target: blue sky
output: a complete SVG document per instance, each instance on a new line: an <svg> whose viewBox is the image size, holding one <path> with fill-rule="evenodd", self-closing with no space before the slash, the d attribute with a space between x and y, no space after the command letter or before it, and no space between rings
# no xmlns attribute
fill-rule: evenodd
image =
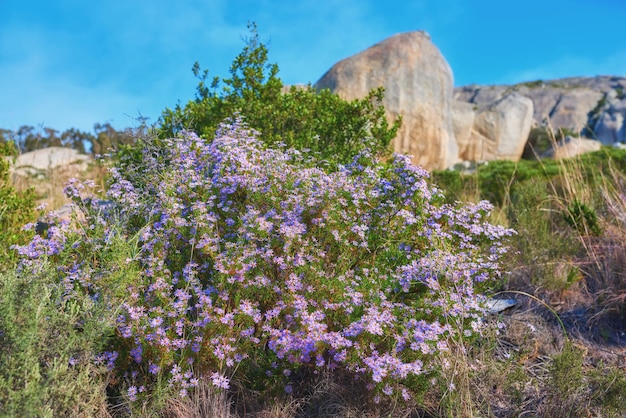
<svg viewBox="0 0 626 418"><path fill-rule="evenodd" d="M256 21L262 39L270 48L270 62L278 63L281 77L286 84L315 82L336 62L397 33L416 30L426 30L452 67L456 85L508 83L573 76L616 75L626 76L626 0L473 0L327 0L323 1L129 0L0 0L0 128L17 130L21 124L63 130L72 127L91 132L94 124L108 122L118 129L136 124L135 117L142 115L155 122L163 109L193 98L197 81L190 71L196 60L213 75L227 76L229 65L242 48L248 21Z"/></svg>

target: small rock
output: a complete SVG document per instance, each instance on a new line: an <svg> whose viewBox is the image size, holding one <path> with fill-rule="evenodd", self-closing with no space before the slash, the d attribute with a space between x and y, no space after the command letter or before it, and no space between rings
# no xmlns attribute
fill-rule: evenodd
<svg viewBox="0 0 626 418"><path fill-rule="evenodd" d="M501 312L512 307L516 305L516 300L512 299L488 299L485 304L487 308L488 312L493 314Z"/></svg>
<svg viewBox="0 0 626 418"><path fill-rule="evenodd" d="M553 158L557 160L565 158L570 158L585 153L597 151L601 149L602 143L596 140L586 138L566 136L564 140L558 143L555 148L552 148L543 153L542 157Z"/></svg>

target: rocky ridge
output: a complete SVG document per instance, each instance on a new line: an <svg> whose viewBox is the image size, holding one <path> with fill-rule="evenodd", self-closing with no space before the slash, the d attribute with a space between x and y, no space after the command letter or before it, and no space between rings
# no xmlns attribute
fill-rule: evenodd
<svg viewBox="0 0 626 418"><path fill-rule="evenodd" d="M549 126L554 130L563 129L597 141L604 145L626 142L626 134L624 123L626 116L626 77L612 76L598 76L594 77L574 77L544 81L540 80L512 85L499 85L487 86L473 85L454 88L454 99L472 104L479 110L487 106L495 100L499 100L509 94L516 93L531 100L534 106L533 123L537 126Z"/></svg>

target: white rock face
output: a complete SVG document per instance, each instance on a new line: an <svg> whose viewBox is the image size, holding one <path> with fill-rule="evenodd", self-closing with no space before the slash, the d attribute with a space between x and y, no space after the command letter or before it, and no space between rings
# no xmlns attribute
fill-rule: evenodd
<svg viewBox="0 0 626 418"><path fill-rule="evenodd" d="M408 154L413 157L413 162L428 169L448 168L458 161L458 147L454 136L450 106L452 101L453 85L452 72L448 64L427 33L420 31L400 34L396 35L334 65L314 86L319 89L328 88L346 100L352 100L365 97L369 91L382 86L385 90L384 104L390 122L402 115L402 126L393 142L394 151Z"/></svg>
<svg viewBox="0 0 626 418"><path fill-rule="evenodd" d="M58 147L50 147L21 154L16 160L13 166L13 173L17 175L27 176L38 175L44 175L50 171L66 167L72 167L80 171L84 171L93 160L90 156L82 154L75 150L70 148Z"/></svg>
<svg viewBox="0 0 626 418"><path fill-rule="evenodd" d="M516 93L510 93L497 101L477 112L469 140L464 144L460 146L460 157L467 161L487 161L501 159L517 161L521 158L533 121L533 102L529 99Z"/></svg>
<svg viewBox="0 0 626 418"><path fill-rule="evenodd" d="M603 96L601 92L595 91L588 89L576 89L562 94L555 105L549 113L545 113L541 115L544 120L549 120L552 127L568 127L576 132L580 132L587 127L589 114Z"/></svg>

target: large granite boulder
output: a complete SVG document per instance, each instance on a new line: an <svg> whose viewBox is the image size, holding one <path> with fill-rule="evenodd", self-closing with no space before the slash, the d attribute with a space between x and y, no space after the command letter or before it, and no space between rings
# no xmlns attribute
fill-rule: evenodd
<svg viewBox="0 0 626 418"><path fill-rule="evenodd" d="M476 112L473 105L469 103L455 100L451 101L451 112L453 131L457 143L459 156L460 160L465 161L477 161L467 157L473 154L474 145L471 142L473 138L473 129L476 116Z"/></svg>
<svg viewBox="0 0 626 418"><path fill-rule="evenodd" d="M394 151L411 155L415 163L429 169L450 167L458 161L458 150L453 130L450 106L453 90L453 79L450 67L427 33L419 31L398 34L334 65L314 86L318 89L328 88L346 100L352 100L366 96L369 91L382 86L385 90L384 104L390 122L402 114L402 126L393 142Z"/></svg>
<svg viewBox="0 0 626 418"><path fill-rule="evenodd" d="M454 89L454 99L460 101L471 103L475 105L479 108L481 108L496 101L501 99L509 90L508 86L495 85L491 86L470 85L468 86L459 87Z"/></svg>

